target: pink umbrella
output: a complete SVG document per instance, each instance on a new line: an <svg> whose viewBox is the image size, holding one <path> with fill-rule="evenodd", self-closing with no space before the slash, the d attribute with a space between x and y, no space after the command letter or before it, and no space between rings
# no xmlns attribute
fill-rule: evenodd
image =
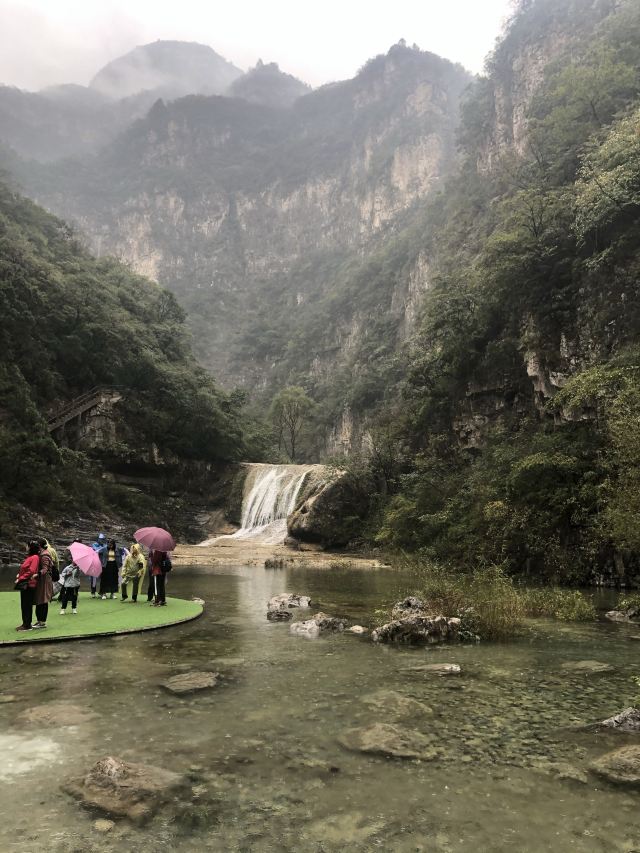
<svg viewBox="0 0 640 853"><path fill-rule="evenodd" d="M92 577L97 577L101 575L102 571L102 567L99 554L90 547L78 542L74 542L69 547L72 558L75 563L85 575Z"/></svg>
<svg viewBox="0 0 640 853"><path fill-rule="evenodd" d="M158 527L147 527L137 530L134 534L135 540L151 549L168 552L174 550L176 546L176 542L168 531Z"/></svg>

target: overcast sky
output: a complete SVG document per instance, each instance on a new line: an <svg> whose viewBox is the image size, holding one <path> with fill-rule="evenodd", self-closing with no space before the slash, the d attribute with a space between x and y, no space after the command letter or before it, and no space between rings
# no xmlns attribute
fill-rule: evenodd
<svg viewBox="0 0 640 853"><path fill-rule="evenodd" d="M31 90L63 82L86 84L104 63L140 44L159 39L181 39L206 43L244 70L254 65L258 59L278 62L282 68L314 86L330 81L352 77L368 58L385 51L400 38L465 65L470 71L480 71L486 54L490 51L512 4L510 0L325 0L319 3L300 0L113 0L0 0L0 82Z"/></svg>

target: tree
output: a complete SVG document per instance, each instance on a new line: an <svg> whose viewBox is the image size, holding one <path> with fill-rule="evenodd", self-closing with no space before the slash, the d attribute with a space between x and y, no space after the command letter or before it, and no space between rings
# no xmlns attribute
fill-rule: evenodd
<svg viewBox="0 0 640 853"><path fill-rule="evenodd" d="M278 447L280 451L284 448L291 462L295 462L301 431L308 421L315 404L302 388L298 386L286 386L273 399L270 409L270 417L278 434Z"/></svg>

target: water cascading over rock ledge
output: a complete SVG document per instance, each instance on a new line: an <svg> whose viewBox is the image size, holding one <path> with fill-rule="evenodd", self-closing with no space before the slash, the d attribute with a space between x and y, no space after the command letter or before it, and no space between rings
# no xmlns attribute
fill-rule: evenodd
<svg viewBox="0 0 640 853"><path fill-rule="evenodd" d="M294 510L302 487L310 472L322 472L323 466L317 465L276 465L253 463L242 466L246 473L244 477L241 519L240 529L231 535L219 536L202 543L203 547L225 539L249 539L265 544L282 544L287 536L287 518Z"/></svg>

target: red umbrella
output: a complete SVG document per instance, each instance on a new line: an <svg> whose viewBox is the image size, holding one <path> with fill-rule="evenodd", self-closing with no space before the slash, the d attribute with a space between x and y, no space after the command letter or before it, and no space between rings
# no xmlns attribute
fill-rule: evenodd
<svg viewBox="0 0 640 853"><path fill-rule="evenodd" d="M151 549L168 552L174 550L176 546L176 542L168 531L158 527L147 527L137 530L134 534L135 540Z"/></svg>
<svg viewBox="0 0 640 853"><path fill-rule="evenodd" d="M90 547L78 542L74 542L68 547L74 562L84 574L93 577L97 577L101 575L102 571L102 567L99 554Z"/></svg>

